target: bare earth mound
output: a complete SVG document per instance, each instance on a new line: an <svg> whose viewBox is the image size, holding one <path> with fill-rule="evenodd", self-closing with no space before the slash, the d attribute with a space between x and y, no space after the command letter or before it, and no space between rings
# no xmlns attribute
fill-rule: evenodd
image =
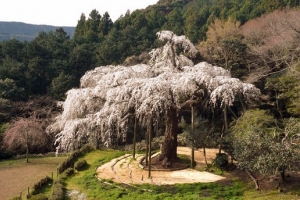
<svg viewBox="0 0 300 200"><path fill-rule="evenodd" d="M109 179L115 182L130 184L140 184L147 183L160 185L165 184L185 183L208 182L213 182L225 179L225 177L220 176L207 172L202 172L189 168L180 170L172 171L151 171L151 178L148 178L148 173L147 169L142 169L139 165L140 160L145 156L142 154L137 155L135 160L132 159L132 155L128 154L127 155L114 159L107 163L97 168L96 173L97 171L99 179ZM199 151L195 151L195 160L197 164L196 169L202 168L205 164L203 152ZM216 155L217 151L216 149L207 149L207 157L209 164ZM190 148L184 147L178 147L178 154L183 154L190 155Z"/></svg>

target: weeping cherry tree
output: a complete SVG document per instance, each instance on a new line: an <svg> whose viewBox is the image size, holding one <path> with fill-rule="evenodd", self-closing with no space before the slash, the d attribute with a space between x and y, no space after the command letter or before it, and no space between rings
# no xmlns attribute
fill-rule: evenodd
<svg viewBox="0 0 300 200"><path fill-rule="evenodd" d="M173 160L177 158L177 142L178 114L182 108L198 102L203 98L210 98L210 106L220 106L224 105L231 106L237 94L244 97L245 103L259 96L259 90L252 85L244 83L237 79L230 77L230 73L225 69L202 62L195 65L190 59L197 55L196 47L184 36L178 36L170 31L161 31L156 34L160 40L165 41L165 45L150 52L151 57L149 65L141 64L128 67L122 66L102 66L87 72L81 79L80 88L68 90L66 100L63 105L63 112L57 119L55 123L48 127L46 131L56 134L56 143L57 151L70 151L78 148L87 143L93 144L97 147L103 146L112 147L121 143L131 142L133 138L129 138L136 117L138 126L142 130L148 126L150 121L155 130L164 125L165 129L165 139L160 157L163 167L170 167Z"/></svg>

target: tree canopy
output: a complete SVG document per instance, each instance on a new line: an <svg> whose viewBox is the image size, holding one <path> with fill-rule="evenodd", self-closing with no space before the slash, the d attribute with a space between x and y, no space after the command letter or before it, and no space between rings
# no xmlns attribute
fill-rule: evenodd
<svg viewBox="0 0 300 200"><path fill-rule="evenodd" d="M236 95L242 95L245 101L250 101L258 97L260 91L252 85L244 83L235 78L230 78L230 72L220 67L213 66L205 62L195 64L184 55L178 55L175 47L179 47L185 52L191 56L196 54L196 49L192 43L184 36L178 36L170 31L162 31L157 33L159 40L167 40L167 42L162 48L154 49L150 52L151 56L150 65L145 65L141 64L129 67L119 66L103 66L87 72L81 79L81 84L79 89L72 89L67 92L67 98L64 104L64 111L55 124L48 127L48 131L57 133L57 138L56 143L58 151L62 150L67 151L74 150L86 143L99 144L110 147L128 141L127 134L130 130L134 115L138 120L140 127L145 127L149 124L149 119L153 118L153 126L158 127L165 121L165 141L163 145L163 153L166 167L176 155L178 118L177 114L182 107L203 98L209 98L212 107L225 105L230 106L232 105Z"/></svg>

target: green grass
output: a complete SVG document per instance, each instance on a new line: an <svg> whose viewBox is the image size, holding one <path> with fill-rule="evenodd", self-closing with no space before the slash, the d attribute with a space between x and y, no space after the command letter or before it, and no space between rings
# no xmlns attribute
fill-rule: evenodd
<svg viewBox="0 0 300 200"><path fill-rule="evenodd" d="M276 190L271 190L258 192L258 191L252 188L245 190L244 197L243 199L248 200L254 200L252 199L259 200L271 200L269 199L276 200L300 200L299 195L296 196L292 191L288 192L280 193ZM299 192L299 187L298 190Z"/></svg>
<svg viewBox="0 0 300 200"><path fill-rule="evenodd" d="M107 200L124 199L129 200L148 199L163 200L167 199L174 200L210 199L241 199L243 192L243 184L235 180L231 185L226 186L216 183L212 183L180 184L161 186L145 184L143 185L129 186L119 183L115 183L110 180L98 180L95 176L95 168L115 158L125 154L125 152L111 150L103 151L97 150L88 154L83 157L90 166L87 170L78 172L73 176L66 180L66 188L69 190L76 190L80 191L88 196L88 199L95 200ZM180 159L186 159L189 164L189 160L184 156ZM108 182L112 184L110 185L103 182Z"/></svg>
<svg viewBox="0 0 300 200"><path fill-rule="evenodd" d="M76 190L84 189L85 185L89 185L91 180L87 180L90 178L96 180L94 181L98 181L95 176L95 169L99 166L105 163L110 161L112 159L121 156L125 154L125 152L112 150L96 150L90 153L89 153L83 157L82 158L86 160L88 165L87 169L83 171L76 172L76 176L70 178L67 182L67 188L70 189L78 189Z"/></svg>
<svg viewBox="0 0 300 200"><path fill-rule="evenodd" d="M200 169L200 171L207 171L217 175L221 175L220 176L224 175L224 171L214 165L210 164L209 163L208 167L206 166Z"/></svg>
<svg viewBox="0 0 300 200"><path fill-rule="evenodd" d="M236 199L263 200L272 199L276 200L287 199L291 200L300 198L296 194L300 195L300 191L297 184L295 187L289 187L289 190L280 193L276 190L263 191L260 193L254 189L253 182L245 183L236 177L232 177L225 183L200 183L186 184L164 185L160 186L148 184L130 186L118 183L115 183L111 180L98 180L95 173L95 169L99 166L109 161L114 158L124 155L127 152L112 150L95 150L80 158L86 160L88 164L86 168L82 171L78 171L73 175L64 178L65 185L67 190L76 190L86 194L89 200L113 200L117 199L136 200L189 200L198 199L202 200L223 199L233 200ZM57 158L53 157L30 158L30 164L26 163L25 159L18 159L8 160L4 162L0 162L0 170L17 169L21 172L26 166L37 167L44 166L46 171L49 171L48 176L51 176L51 171L45 166L52 166L53 170L54 162L58 167L58 162L62 162L66 157L61 157ZM41 192L45 195L49 196L53 189L51 184L41 189ZM218 174L228 175L229 172L224 172L210 165L209 171ZM188 165L190 162L189 158L183 155L179 158L186 161ZM23 193L23 199L25 199L26 189ZM56 171L54 174L54 180L56 177Z"/></svg>
<svg viewBox="0 0 300 200"><path fill-rule="evenodd" d="M288 182L281 188L283 188L283 192L279 192L276 188L270 189L268 189L268 190L263 187L261 191L257 191L255 188L254 184L252 181L245 184L244 188L244 192L243 199L246 200L273 200L299 200L300 194L299 182Z"/></svg>
<svg viewBox="0 0 300 200"><path fill-rule="evenodd" d="M50 164L50 165L57 164L57 165L61 162L67 157L65 156L61 156L57 157L51 156L39 156L35 157L29 157L29 164L31 165ZM20 167L26 165L27 165L26 160L25 158L14 158L12 159L4 160L0 161L0 169L2 169L14 167Z"/></svg>

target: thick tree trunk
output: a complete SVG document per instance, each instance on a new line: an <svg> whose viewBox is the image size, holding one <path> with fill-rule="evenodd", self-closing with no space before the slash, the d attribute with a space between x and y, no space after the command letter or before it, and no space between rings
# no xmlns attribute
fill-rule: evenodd
<svg viewBox="0 0 300 200"><path fill-rule="evenodd" d="M162 165L162 167L166 168L170 167L173 160L177 159L177 144L178 146L177 139L178 119L176 109L172 107L167 111L166 120L165 139L165 140L162 147L162 151L161 155L159 159L162 160L163 160Z"/></svg>

